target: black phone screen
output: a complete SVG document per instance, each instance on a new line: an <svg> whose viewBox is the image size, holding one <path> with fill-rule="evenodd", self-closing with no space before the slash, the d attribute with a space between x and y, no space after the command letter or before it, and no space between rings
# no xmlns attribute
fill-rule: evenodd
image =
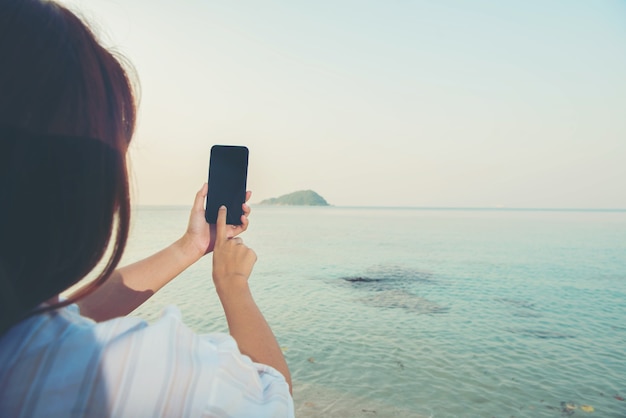
<svg viewBox="0 0 626 418"><path fill-rule="evenodd" d="M232 146L216 145L211 148L208 182L208 193L205 212L205 218L208 223L213 224L217 222L218 208L224 204L227 208L227 225L241 225L242 205L245 201L248 160L248 149L243 146Z"/></svg>

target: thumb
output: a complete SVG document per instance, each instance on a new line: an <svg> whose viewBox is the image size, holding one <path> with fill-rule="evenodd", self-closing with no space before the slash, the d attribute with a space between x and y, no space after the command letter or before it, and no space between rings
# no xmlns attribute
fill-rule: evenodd
<svg viewBox="0 0 626 418"><path fill-rule="evenodd" d="M206 182L202 187L196 194L193 205L193 210L196 211L203 211L204 209L204 204L207 194L208 190L208 186Z"/></svg>

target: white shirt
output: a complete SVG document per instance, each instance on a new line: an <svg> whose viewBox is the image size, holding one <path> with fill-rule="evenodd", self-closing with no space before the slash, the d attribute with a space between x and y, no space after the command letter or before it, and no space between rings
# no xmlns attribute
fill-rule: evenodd
<svg viewBox="0 0 626 418"><path fill-rule="evenodd" d="M294 407L285 378L272 367L252 362L250 358L240 353L234 340L227 334L197 335L182 323L180 313L176 307L167 307L161 318L151 325L138 318L124 317L98 323L81 316L76 305L34 316L13 327L0 338L0 417L283 417L294 417Z"/></svg>

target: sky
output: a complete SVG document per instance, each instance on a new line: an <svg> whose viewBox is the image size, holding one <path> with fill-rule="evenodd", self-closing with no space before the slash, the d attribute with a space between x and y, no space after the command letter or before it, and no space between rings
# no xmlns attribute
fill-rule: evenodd
<svg viewBox="0 0 626 418"><path fill-rule="evenodd" d="M535 208L626 208L626 0L585 0L336 0L226 1L204 0L61 0L88 21L104 44L124 56L132 65L140 89L139 122L130 153L134 203L144 205L189 205L207 177L210 147L214 144L246 145L250 151L248 188L253 191L252 203L298 190L312 189L336 206L484 207Z"/></svg>

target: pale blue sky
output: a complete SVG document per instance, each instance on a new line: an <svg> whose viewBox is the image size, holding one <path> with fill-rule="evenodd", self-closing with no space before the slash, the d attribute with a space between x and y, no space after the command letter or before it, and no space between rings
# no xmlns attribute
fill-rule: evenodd
<svg viewBox="0 0 626 418"><path fill-rule="evenodd" d="M250 149L249 189L253 190L253 202L302 189L314 189L334 205L626 208L626 1L385 0L257 1L169 0L64 0L87 17L106 44L122 52L135 67L141 87L139 128L131 151L135 202L142 204L189 204L206 176L210 146L214 143L247 145Z"/></svg>

